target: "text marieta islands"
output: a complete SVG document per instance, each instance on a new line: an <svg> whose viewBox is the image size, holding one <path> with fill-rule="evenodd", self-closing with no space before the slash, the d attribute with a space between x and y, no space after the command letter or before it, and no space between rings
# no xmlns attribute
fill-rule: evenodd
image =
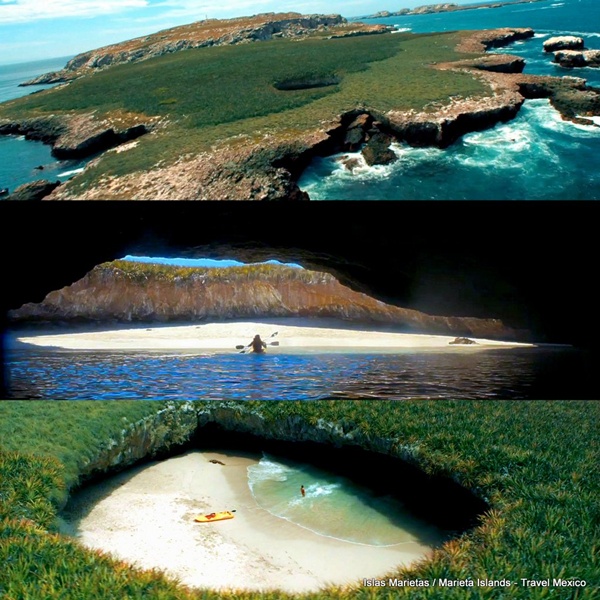
<svg viewBox="0 0 600 600"><path fill-rule="evenodd" d="M363 579L363 587L370 587L476 587L509 587L513 586L532 587L586 587L587 581L575 578L566 579L562 578L530 579L521 578L515 582L507 579L462 579L434 578L433 580L417 579L407 580L395 578L390 578L386 579Z"/></svg>

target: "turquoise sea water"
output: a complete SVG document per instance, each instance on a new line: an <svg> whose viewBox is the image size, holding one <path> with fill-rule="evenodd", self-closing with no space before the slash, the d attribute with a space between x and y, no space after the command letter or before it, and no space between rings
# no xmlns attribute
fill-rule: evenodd
<svg viewBox="0 0 600 600"><path fill-rule="evenodd" d="M368 167L357 152L360 167L350 173L336 160L339 156L316 159L301 177L300 186L314 200L364 199L397 200L406 199L509 200L562 199L600 200L600 129L591 120L589 128L563 121L547 100L532 100L526 102L515 120L486 131L468 135L446 150L415 148L404 145L394 146L400 160L391 165ZM550 55L543 53L543 40L554 35L581 35L589 49L600 49L600 2L596 0L544 0L536 3L522 4L494 9L481 9L444 13L375 19L369 22L384 23L417 33L426 32L504 27L532 27L536 34L532 39L515 43L497 51L520 55L526 60L525 73L559 76L569 75L585 78L589 85L600 87L600 69L589 68L568 70L553 64Z"/></svg>
<svg viewBox="0 0 600 600"><path fill-rule="evenodd" d="M248 468L248 484L259 506L272 514L285 519L321 535L360 544L376 546L388 546L441 539L441 534L433 527L421 522L404 510L403 505L392 497L378 494L343 477L310 465L263 454L262 460ZM306 494L303 498L299 491L301 484L305 486Z"/></svg>

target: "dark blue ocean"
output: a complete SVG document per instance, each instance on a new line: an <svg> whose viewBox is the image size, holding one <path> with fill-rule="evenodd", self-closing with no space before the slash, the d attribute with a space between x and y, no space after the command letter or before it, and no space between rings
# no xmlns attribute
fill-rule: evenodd
<svg viewBox="0 0 600 600"><path fill-rule="evenodd" d="M51 146L42 143L27 140L22 136L0 136L0 190L5 189L12 191L19 185L38 179L47 179L51 181L65 181L81 170L86 161L66 160L59 161L51 155ZM19 87L19 84L41 74L63 68L71 57L61 57L38 61L6 65L0 65L0 102L8 101L29 94L53 87L53 85L40 85Z"/></svg>
<svg viewBox="0 0 600 600"><path fill-rule="evenodd" d="M362 165L350 173L336 160L339 156L316 159L300 179L300 186L314 200L400 200L404 199L509 200L565 199L600 200L600 127L576 125L562 120L546 99L526 101L516 119L487 131L467 135L448 149L416 148L401 144L394 146L399 160L392 165L368 167L359 152L354 155ZM507 46L497 51L522 56L526 61L525 73L557 76L572 75L587 79L588 85L600 87L600 69L587 68L568 70L555 65L543 50L543 40L555 35L577 35L583 37L587 48L600 49L600 0L544 0L539 2L497 8L375 19L368 21L393 25L399 29L418 33L427 32L505 27L532 27L536 34L534 38Z"/></svg>
<svg viewBox="0 0 600 600"><path fill-rule="evenodd" d="M583 351L567 347L544 347L445 352L411 350L383 351L311 351L297 352L271 351L266 355L194 351L80 351L36 347L12 349L7 352L5 368L9 399L66 399L117 400L121 399L192 400L304 400L327 399L488 399L492 400L531 399L588 399L597 397L597 377Z"/></svg>

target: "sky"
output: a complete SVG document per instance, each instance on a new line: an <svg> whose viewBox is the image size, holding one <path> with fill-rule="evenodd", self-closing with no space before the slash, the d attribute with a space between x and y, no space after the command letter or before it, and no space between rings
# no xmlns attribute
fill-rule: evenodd
<svg viewBox="0 0 600 600"><path fill-rule="evenodd" d="M383 10L393 11L433 3L437 0L226 0L219 2L204 0L0 0L0 64L9 64L61 57L71 57L79 53L152 33L164 29L208 18L229 18L267 12L285 12L292 11L307 14L317 13L324 14L338 13L346 17L364 16ZM457 4L470 4L475 0L450 0Z"/></svg>
<svg viewBox="0 0 600 600"><path fill-rule="evenodd" d="M215 259L201 258L197 259L181 258L148 257L127 255L122 260L137 262L160 264L189 267L222 267L243 266L247 263L240 262L235 260L225 259L219 260ZM303 268L299 265L294 263L285 263L275 260L271 260L264 263L253 263L256 264L270 264L283 265L296 268Z"/></svg>

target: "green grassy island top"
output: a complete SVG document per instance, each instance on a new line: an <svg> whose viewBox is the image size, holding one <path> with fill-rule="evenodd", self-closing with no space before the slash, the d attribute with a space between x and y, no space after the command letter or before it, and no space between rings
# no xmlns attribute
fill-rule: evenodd
<svg viewBox="0 0 600 600"><path fill-rule="evenodd" d="M56 127L55 119L84 119L92 131L111 128L118 132L144 123L152 133L143 136L125 152L109 152L66 185L76 185L81 194L104 178L148 171L158 166L164 167L226 145L235 149L258 143L275 147L281 143L289 144L311 132L326 129L348 111L371 109L381 112L431 109L454 98L480 97L491 92L489 86L471 74L431 69L433 64L465 58L455 50L464 32L426 34L390 33L335 36L336 28L318 29L298 38L278 38L252 43L193 48L89 71L65 85L0 104L0 124L49 119L54 124L45 126L53 137L61 133L64 121Z"/></svg>

